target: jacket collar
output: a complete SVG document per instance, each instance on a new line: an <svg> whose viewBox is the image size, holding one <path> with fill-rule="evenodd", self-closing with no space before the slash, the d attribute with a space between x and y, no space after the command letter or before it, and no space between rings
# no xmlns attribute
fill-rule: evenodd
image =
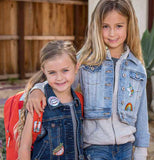
<svg viewBox="0 0 154 160"><path fill-rule="evenodd" d="M125 50L124 54L123 52L120 58L121 59L126 59L131 61L136 64L138 63L138 60L133 54L130 50L128 46L128 45L125 44L125 48L124 46ZM107 60L111 60L112 57L111 56L110 52L108 48L106 48L106 58Z"/></svg>
<svg viewBox="0 0 154 160"><path fill-rule="evenodd" d="M130 52L127 59L131 61L137 65L139 60L134 56L132 52Z"/></svg>

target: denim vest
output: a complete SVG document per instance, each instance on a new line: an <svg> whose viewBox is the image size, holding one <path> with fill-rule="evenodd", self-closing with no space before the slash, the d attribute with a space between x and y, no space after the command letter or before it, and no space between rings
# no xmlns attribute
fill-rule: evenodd
<svg viewBox="0 0 154 160"><path fill-rule="evenodd" d="M59 101L55 95L51 87L50 87L48 83L45 87L45 92L47 99L47 105L45 108L43 116L42 125L42 131L40 135L37 138L34 144L34 148L32 152L32 160L63 160L75 160L74 136L73 128L73 124L71 115L70 106L65 106L61 103ZM71 90L74 101L74 110L77 123L76 141L77 143L78 158L79 160L83 160L83 144L82 135L83 137L81 120L82 119L81 106L80 102L78 98L73 90Z"/></svg>

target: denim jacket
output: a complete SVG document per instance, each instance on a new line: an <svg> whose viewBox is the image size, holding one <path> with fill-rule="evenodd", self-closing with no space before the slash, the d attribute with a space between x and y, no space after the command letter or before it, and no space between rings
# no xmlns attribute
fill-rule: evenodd
<svg viewBox="0 0 154 160"><path fill-rule="evenodd" d="M147 108L146 87L146 73L145 69L139 60L129 51L128 56L122 60L120 67L118 80L117 105L117 114L119 115L120 121L129 125L136 127L136 134L135 132L136 142L135 140L136 145L141 144L139 146L148 147L149 143L148 120ZM79 79L81 87L84 97L84 119L108 119L112 114L112 106L114 86L115 76L114 69L114 65L112 60L110 54L107 54L106 60L103 61L102 65L98 66L92 66L82 65L79 72ZM138 143L138 139L142 140L143 143Z"/></svg>
<svg viewBox="0 0 154 160"><path fill-rule="evenodd" d="M37 138L34 144L34 148L32 152L32 159L47 160L53 159L54 160L66 160L70 159L75 160L75 155L74 138L73 125L72 118L70 110L70 106L65 106L61 103L59 101L52 90L52 89L47 83L45 87L45 92L47 99L47 105L44 112L43 116L42 125L42 129L41 133ZM83 152L82 127L81 120L82 116L81 111L81 107L80 102L74 91L72 89L72 93L74 104L74 109L76 121L77 122L76 137L78 156L78 160L83 160Z"/></svg>

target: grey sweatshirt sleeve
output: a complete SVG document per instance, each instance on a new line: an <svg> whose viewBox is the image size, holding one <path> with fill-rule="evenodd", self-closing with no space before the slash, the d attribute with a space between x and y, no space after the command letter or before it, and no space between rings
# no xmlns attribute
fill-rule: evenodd
<svg viewBox="0 0 154 160"><path fill-rule="evenodd" d="M40 89L44 94L44 86L49 82L45 81L44 82L35 84L34 87L30 90L30 94L33 90L37 89Z"/></svg>

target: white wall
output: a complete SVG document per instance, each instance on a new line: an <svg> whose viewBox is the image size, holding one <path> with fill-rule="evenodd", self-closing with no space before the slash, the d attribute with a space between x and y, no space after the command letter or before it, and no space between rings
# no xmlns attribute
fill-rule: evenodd
<svg viewBox="0 0 154 160"><path fill-rule="evenodd" d="M140 32L140 37L142 37L143 32L147 29L148 23L148 0L132 0L132 3L134 7L138 20ZM92 14L93 10L98 2L100 0L88 0L89 6L88 11L88 15L89 21L90 23L91 12Z"/></svg>
<svg viewBox="0 0 154 160"><path fill-rule="evenodd" d="M140 31L140 37L142 37L143 32L147 29L148 25L148 0L132 0L132 3L134 7L138 20L139 27Z"/></svg>

